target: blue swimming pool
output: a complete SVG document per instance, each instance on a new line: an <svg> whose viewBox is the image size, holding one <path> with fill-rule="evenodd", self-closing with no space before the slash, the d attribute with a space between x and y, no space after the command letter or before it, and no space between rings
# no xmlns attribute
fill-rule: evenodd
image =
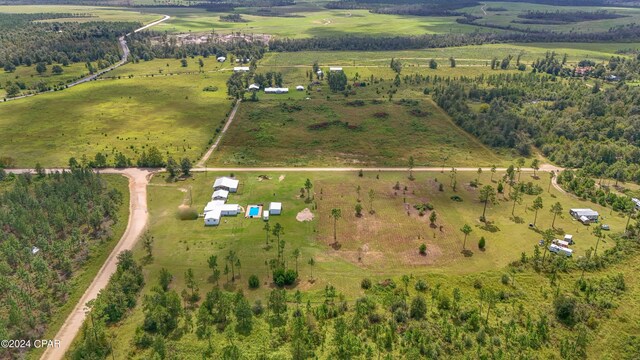
<svg viewBox="0 0 640 360"><path fill-rule="evenodd" d="M260 208L256 206L251 206L249 209L249 216L258 216L260 213Z"/></svg>

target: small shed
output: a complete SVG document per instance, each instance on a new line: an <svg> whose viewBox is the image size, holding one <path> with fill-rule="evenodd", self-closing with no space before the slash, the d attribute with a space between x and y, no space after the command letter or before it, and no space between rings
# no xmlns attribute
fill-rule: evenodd
<svg viewBox="0 0 640 360"><path fill-rule="evenodd" d="M250 86L249 84L248 90L251 91L255 91L260 89L260 86L256 84L251 84Z"/></svg>
<svg viewBox="0 0 640 360"><path fill-rule="evenodd" d="M219 225L221 216L221 212L220 208L216 208L211 211L205 213L204 222L205 226L214 226Z"/></svg>
<svg viewBox="0 0 640 360"><path fill-rule="evenodd" d="M282 208L282 203L280 202L271 202L269 206L269 214L272 215L277 215L281 214Z"/></svg>
<svg viewBox="0 0 640 360"><path fill-rule="evenodd" d="M343 71L343 68L341 67L330 67L330 72L338 72Z"/></svg>
<svg viewBox="0 0 640 360"><path fill-rule="evenodd" d="M299 85L297 87L296 85L296 90L299 91L304 91L305 88L303 87L305 86Z"/></svg>
<svg viewBox="0 0 640 360"><path fill-rule="evenodd" d="M234 67L233 70L235 72L246 72L250 71L250 69L249 67L239 66L238 67Z"/></svg>
<svg viewBox="0 0 640 360"><path fill-rule="evenodd" d="M220 189L229 191L229 192L233 193L237 192L238 184L239 186L239 180L227 177L221 177L216 179L213 186L214 190L220 190Z"/></svg>
<svg viewBox="0 0 640 360"><path fill-rule="evenodd" d="M227 61L226 60L226 57L224 56L219 56L218 58L217 56L217 61L222 63L223 62Z"/></svg>
<svg viewBox="0 0 640 360"><path fill-rule="evenodd" d="M214 192L212 196L212 200L227 200L228 198L229 191L222 189L221 189L214 191Z"/></svg>
<svg viewBox="0 0 640 360"><path fill-rule="evenodd" d="M268 210L264 210L263 213L263 219L264 221L268 221L269 219L269 215L270 215Z"/></svg>
<svg viewBox="0 0 640 360"><path fill-rule="evenodd" d="M569 234L565 234L564 239L564 241L568 243L568 244L572 244L574 243L573 239L573 235Z"/></svg>

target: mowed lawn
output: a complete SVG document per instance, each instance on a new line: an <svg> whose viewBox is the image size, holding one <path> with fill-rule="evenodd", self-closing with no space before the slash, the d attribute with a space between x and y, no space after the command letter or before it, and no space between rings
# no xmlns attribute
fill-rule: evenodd
<svg viewBox="0 0 640 360"><path fill-rule="evenodd" d="M98 151L104 153L111 164L115 153L121 152L135 160L143 151L154 145L163 153L179 158L186 157L194 160L200 157L215 134L215 130L225 119L232 104L226 98L226 75L221 73L205 73L191 75L142 77L125 77L121 79L96 81L59 92L39 95L32 98L0 104L0 154L14 158L18 167L32 167L38 161L44 166L64 166L70 157L81 158L84 154L91 160ZM216 86L220 89L215 92L202 91L206 86Z"/></svg>
<svg viewBox="0 0 640 360"><path fill-rule="evenodd" d="M443 157L447 157L447 163L465 166L503 164L507 157L498 155L454 125L449 118L429 100L416 101L411 105L403 105L395 102L363 100L363 106L352 106L348 104L350 100L287 100L278 101L268 100L254 102L246 101L241 104L233 124L223 138L220 148L210 159L209 165L222 166L351 166L407 166L410 155L414 157L416 164L435 166L441 165Z"/></svg>

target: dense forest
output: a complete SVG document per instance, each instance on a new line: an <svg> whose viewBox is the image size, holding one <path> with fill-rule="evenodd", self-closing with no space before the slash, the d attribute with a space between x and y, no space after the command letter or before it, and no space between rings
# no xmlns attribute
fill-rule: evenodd
<svg viewBox="0 0 640 360"><path fill-rule="evenodd" d="M74 17L74 14L0 14L0 66L10 71L16 66L23 65L29 66L42 62L49 64L55 63L65 65L74 62L92 62L99 61L103 62L105 67L120 60L121 56L117 38L140 26L137 22L34 22L37 20L54 19Z"/></svg>
<svg viewBox="0 0 640 360"><path fill-rule="evenodd" d="M4 185L9 181L8 188L0 194L0 309L0 339L41 339L51 316L67 301L75 271L92 255L92 248L101 244L111 236L111 227L118 219L118 211L123 201L123 196L118 190L109 188L101 177L89 170L77 169L70 171L45 175L42 169L36 175L26 174L17 176L7 175L0 168Z"/></svg>
<svg viewBox="0 0 640 360"><path fill-rule="evenodd" d="M621 18L626 16L603 10L598 11L528 11L522 14L518 15L518 18L527 20L515 20L514 22L525 24L566 24L585 21L613 19Z"/></svg>
<svg viewBox="0 0 640 360"><path fill-rule="evenodd" d="M589 174L598 177L603 175L620 181L631 180L640 183L640 89L622 84L602 90L599 86L589 87L580 81L559 81L552 76L530 73L515 75L503 74L443 81L432 85L434 100L451 115L457 124L491 146L517 149L522 154L530 154L532 145L538 147L550 160L563 166L584 168ZM476 111L471 111L472 104L477 104Z"/></svg>

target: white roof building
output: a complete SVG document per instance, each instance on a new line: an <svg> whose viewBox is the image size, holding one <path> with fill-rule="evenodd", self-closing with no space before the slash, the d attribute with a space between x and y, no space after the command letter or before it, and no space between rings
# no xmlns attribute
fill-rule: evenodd
<svg viewBox="0 0 640 360"><path fill-rule="evenodd" d="M219 62L223 62L226 61L226 57L222 56L218 56L220 57L217 57L217 61Z"/></svg>
<svg viewBox="0 0 640 360"><path fill-rule="evenodd" d="M216 209L218 209L225 204L225 201L223 200L212 200L205 206L204 211L205 214Z"/></svg>
<svg viewBox="0 0 640 360"><path fill-rule="evenodd" d="M213 210L206 213L205 214L204 220L205 226L214 226L219 224L220 222L221 214L221 210L218 208L213 209Z"/></svg>
<svg viewBox="0 0 640 360"><path fill-rule="evenodd" d="M40 248L39 248L35 246L33 246L31 251L32 253L32 255L34 255L38 253L39 251L40 253Z"/></svg>
<svg viewBox="0 0 640 360"><path fill-rule="evenodd" d="M578 208L574 209L570 209L570 213L574 218L579 219L585 218L589 220L598 220L599 214L598 212L591 209L581 209Z"/></svg>
<svg viewBox="0 0 640 360"><path fill-rule="evenodd" d="M273 93L277 94L288 93L290 89L286 88L272 87L268 87L264 89L265 93Z"/></svg>
<svg viewBox="0 0 640 360"><path fill-rule="evenodd" d="M302 91L306 88L303 87L305 86L300 85L296 86L296 90L301 91Z"/></svg>
<svg viewBox="0 0 640 360"><path fill-rule="evenodd" d="M250 71L250 68L248 67L234 67L233 70L235 72L246 72Z"/></svg>
<svg viewBox="0 0 640 360"><path fill-rule="evenodd" d="M214 190L219 190L221 189L226 190L233 193L237 191L239 180L234 179L227 177L221 177L216 179L213 186Z"/></svg>
<svg viewBox="0 0 640 360"><path fill-rule="evenodd" d="M636 208L639 209L640 209L640 199L634 198L632 198L632 202L634 203Z"/></svg>
<svg viewBox="0 0 640 360"><path fill-rule="evenodd" d="M226 200L228 197L229 191L222 189L221 189L214 191L214 192L212 196L212 200Z"/></svg>
<svg viewBox="0 0 640 360"><path fill-rule="evenodd" d="M344 71L343 70L343 68L341 67L331 67L328 69L332 72Z"/></svg>
<svg viewBox="0 0 640 360"><path fill-rule="evenodd" d="M273 215L281 214L282 208L282 203L280 202L271 202L269 206L269 212L272 216Z"/></svg>
<svg viewBox="0 0 640 360"><path fill-rule="evenodd" d="M260 86L256 84L251 84L250 86L249 84L248 90L259 90L260 88Z"/></svg>

